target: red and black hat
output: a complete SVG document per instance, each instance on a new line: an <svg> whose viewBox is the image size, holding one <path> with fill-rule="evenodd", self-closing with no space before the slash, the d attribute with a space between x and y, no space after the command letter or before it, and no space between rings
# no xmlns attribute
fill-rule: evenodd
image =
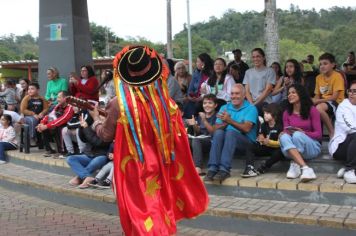
<svg viewBox="0 0 356 236"><path fill-rule="evenodd" d="M160 77L162 72L162 61L159 55L152 49L148 47L144 46L130 46L123 55L119 55L117 63L117 70L120 77L124 82L130 85L135 86L143 86L151 83Z"/></svg>

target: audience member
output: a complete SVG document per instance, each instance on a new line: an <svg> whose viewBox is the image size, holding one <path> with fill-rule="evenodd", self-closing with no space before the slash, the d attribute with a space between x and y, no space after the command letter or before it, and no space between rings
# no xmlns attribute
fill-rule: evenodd
<svg viewBox="0 0 356 236"><path fill-rule="evenodd" d="M109 150L107 154L107 158L109 159L109 162L102 167L95 177L94 180L91 181L89 185L94 187L103 188L110 188L113 180L113 172L114 174L113 161L114 155L113 151L114 147L113 143L112 143L109 148Z"/></svg>
<svg viewBox="0 0 356 236"><path fill-rule="evenodd" d="M275 71L276 77L276 86L281 82L279 81L283 81L284 78L283 73L281 67L281 66L278 62L274 62L271 64L271 68ZM272 102L275 103L280 103L282 99L282 93L280 92L276 92L274 88L271 94L272 96Z"/></svg>
<svg viewBox="0 0 356 236"><path fill-rule="evenodd" d="M12 80L8 79L7 79L5 83L5 90L1 92L0 93L0 97L3 97L4 100L6 105L5 104L5 109L12 111L15 111L16 109L17 102L16 99L16 92L13 86L14 82Z"/></svg>
<svg viewBox="0 0 356 236"><path fill-rule="evenodd" d="M203 82L201 86L201 95L210 94L210 93L215 94L218 100L218 105L217 109L219 110L222 105L224 105L232 99L230 97L231 93L231 89L235 82L233 78L230 74L227 73L226 66L226 61L222 58L217 58L214 62L214 68L213 72L207 81Z"/></svg>
<svg viewBox="0 0 356 236"><path fill-rule="evenodd" d="M59 156L60 159L64 158L67 156L74 155L75 151L73 142L77 143L78 147L79 154L83 154L86 151L91 148L90 145L82 141L79 136L80 120L80 119L84 119L87 123L92 124L92 119L91 117L86 110L80 110L76 107L73 107L74 114L72 118L68 122L66 126L62 128L61 134L67 151L67 155L63 155Z"/></svg>
<svg viewBox="0 0 356 236"><path fill-rule="evenodd" d="M199 116L195 118L193 115L192 119L185 119L189 126L193 128L193 133L190 137L192 138L191 142L191 147L193 155L194 164L199 175L203 175L202 169L203 163L203 157L204 153L208 153L210 149L211 145L212 136L214 131L214 126L216 119L217 97L213 94L208 94L203 97L203 108L204 112L199 112Z"/></svg>
<svg viewBox="0 0 356 236"><path fill-rule="evenodd" d="M190 118L198 112L200 111L199 108L200 103L202 99L200 88L201 89L201 84L207 80L208 80L209 76L211 76L213 69L213 61L210 56L210 55L206 53L202 53L197 57L196 64L196 68L193 73L192 80L189 86L188 91L188 103L185 104L184 109L184 118Z"/></svg>
<svg viewBox="0 0 356 236"><path fill-rule="evenodd" d="M76 155L68 156L66 161L76 175L76 176L70 180L69 184L81 188L88 188L90 183L95 179L91 175L97 170L103 167L109 160L107 156L106 156L108 152L111 152L109 148L110 144L101 140L91 128L85 120L81 119L80 122L81 127L80 130L80 137L84 142L89 143L92 147L91 151L86 153Z"/></svg>
<svg viewBox="0 0 356 236"><path fill-rule="evenodd" d="M283 128L281 113L281 110L278 104L272 103L267 105L263 108L264 114L264 123L262 123L260 131L253 149L253 154L256 156L266 156L266 155L270 156L269 159L262 163L257 170L258 174L262 174L266 172L271 168L273 164L277 163L279 161L284 159L280 146L279 139L279 134L282 132ZM255 176L255 172L251 171L252 176ZM246 173L249 175L244 177L251 177L250 173Z"/></svg>
<svg viewBox="0 0 356 236"><path fill-rule="evenodd" d="M37 127L38 132L42 133L42 138L47 152L43 155L46 157L49 157L56 152L51 148L50 143L50 138L53 136L56 143L58 153L64 153L64 151L61 139L61 130L73 116L74 112L73 107L66 102L66 97L69 95L67 91L61 91L58 93L57 100L58 103L51 112L42 119L40 123Z"/></svg>
<svg viewBox="0 0 356 236"><path fill-rule="evenodd" d="M304 161L315 158L321 153L321 127L320 114L313 104L304 87L299 84L294 84L288 87L288 103L286 109L283 114L283 123L284 129L279 138L282 151L285 156L291 159L290 167L287 173L287 178L294 179L300 177L301 181L306 182L317 178L312 168L308 167Z"/></svg>
<svg viewBox="0 0 356 236"><path fill-rule="evenodd" d="M243 79L240 77L240 73L239 69L240 70L238 66L236 64L232 64L229 69L229 73L234 79L235 83L239 83L241 84L243 83Z"/></svg>
<svg viewBox="0 0 356 236"><path fill-rule="evenodd" d="M31 83L28 87L28 95L26 95L23 99L21 103L20 110L22 115L23 113L24 117L24 122L29 125L29 133L31 140L31 144L33 145L39 140L36 140L37 135L36 132L36 128L42 118L47 114L48 108L48 104L44 97L40 96L39 94L39 90L40 88L38 83Z"/></svg>
<svg viewBox="0 0 356 236"><path fill-rule="evenodd" d="M254 67L246 71L243 83L246 88L246 97L248 101L252 104L256 106L260 115L262 115L262 107L266 104L272 102L272 98L271 93L275 84L276 75L272 68L266 67L266 60L264 51L260 48L256 48L252 50L252 59Z"/></svg>
<svg viewBox="0 0 356 236"><path fill-rule="evenodd" d="M5 164L6 162L5 151L9 150L13 150L17 149L17 147L16 134L13 126L12 125L12 119L10 115L4 114L1 116L0 123L1 123L0 130L0 164Z"/></svg>
<svg viewBox="0 0 356 236"><path fill-rule="evenodd" d="M238 66L239 76L240 80L243 81L244 79L245 73L249 68L249 66L241 59L242 55L242 53L240 49L235 49L232 51L234 55L234 61L232 61L228 64L227 68L228 72L233 64L234 66L234 64ZM234 81L237 83L238 83L238 81Z"/></svg>
<svg viewBox="0 0 356 236"><path fill-rule="evenodd" d="M339 105L336 111L335 133L333 137L329 143L329 151L334 159L344 161L345 167L340 170L337 175L341 178L343 177L346 183L356 184L355 168L356 170L356 111L356 82L355 80L347 91L348 95L348 99L344 99Z"/></svg>
<svg viewBox="0 0 356 236"><path fill-rule="evenodd" d="M335 64L335 58L332 54L328 53L323 53L319 58L320 66L320 70L321 74L317 76L316 81L315 91L315 95L313 99L314 104L320 113L321 118L322 122L326 125L330 138L332 138L334 133L334 128L330 117L334 116L336 109L339 103L343 101L345 89L344 84L344 80L341 74L334 70Z"/></svg>
<svg viewBox="0 0 356 236"><path fill-rule="evenodd" d="M223 181L230 176L231 162L236 148L241 151L246 151L246 171L254 170L252 157L254 156L251 154L253 145L256 140L257 128L257 121L258 115L256 107L249 103L245 98L245 88L240 84L235 84L232 89L231 94L231 103L222 106L217 116L216 124L214 126L214 132L212 144L209 157L208 170L207 174L204 179L206 181L210 181L214 180Z"/></svg>
<svg viewBox="0 0 356 236"><path fill-rule="evenodd" d="M21 90L18 90L19 93L17 94L18 100L19 98L18 102L20 105L22 100L28 93L28 89L30 82L27 78L21 78L19 81L20 87L21 85Z"/></svg>
<svg viewBox="0 0 356 236"><path fill-rule="evenodd" d="M81 74L80 78L77 78L72 76L69 81L70 85L69 90L70 88L70 93L74 96L81 99L99 101L98 81L95 76L95 73L91 65L81 66Z"/></svg>
<svg viewBox="0 0 356 236"><path fill-rule="evenodd" d="M113 74L111 70L104 70L101 75L101 80L104 81L108 81L104 84L105 92L106 92L104 101L106 105L108 103L112 98L116 96L115 86L113 78Z"/></svg>
<svg viewBox="0 0 356 236"><path fill-rule="evenodd" d="M192 77L187 70L186 66L184 63L184 61L179 61L175 64L174 68L175 74L174 76L175 78L178 82L180 86L183 97L183 104L187 102L188 98L188 88L192 79Z"/></svg>
<svg viewBox="0 0 356 236"><path fill-rule="evenodd" d="M56 67L49 67L47 70L47 77L49 81L47 83L47 87L46 91L45 98L49 103L49 111L53 111L52 110L57 103L57 97L59 92L62 91L68 91L68 83L66 79L59 76L59 73Z"/></svg>
<svg viewBox="0 0 356 236"><path fill-rule="evenodd" d="M293 59L290 59L286 61L284 70L284 74L285 76L277 82L275 87L272 93L272 95L277 95L279 92L281 95L281 101L280 103L283 111L288 102L288 97L287 99L288 93L288 87L293 84L303 84L303 80L302 73L300 65L297 60Z"/></svg>

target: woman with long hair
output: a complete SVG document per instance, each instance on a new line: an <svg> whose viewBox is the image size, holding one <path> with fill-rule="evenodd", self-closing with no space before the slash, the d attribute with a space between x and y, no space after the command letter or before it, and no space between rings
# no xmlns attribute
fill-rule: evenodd
<svg viewBox="0 0 356 236"><path fill-rule="evenodd" d="M284 69L284 74L285 76L277 82L275 87L272 93L272 95L276 95L280 93L282 97L281 98L281 103L283 108L285 107L288 101L287 100L288 86L292 85L293 84L304 84L304 78L303 80L302 70L298 61L294 59L290 59L286 61Z"/></svg>
<svg viewBox="0 0 356 236"><path fill-rule="evenodd" d="M279 80L283 80L283 74L281 66L278 62L274 62L271 64L271 68L275 71L276 75L276 85L281 81ZM272 92L272 97L273 103L279 103L281 101L282 97L281 91L276 93L274 89Z"/></svg>
<svg viewBox="0 0 356 236"><path fill-rule="evenodd" d="M256 106L258 110L260 115L263 115L262 108L265 104L273 102L272 101L271 93L275 84L276 75L272 68L266 66L266 58L263 49L259 48L256 48L251 51L251 55L254 67L246 71L243 83L246 88L246 97L248 101Z"/></svg>
<svg viewBox="0 0 356 236"><path fill-rule="evenodd" d="M98 85L99 85L98 81L95 76L95 73L93 67L89 65L86 65L81 67L80 78L71 77L69 83L70 81L70 93L74 96L81 99L98 101L99 99Z"/></svg>
<svg viewBox="0 0 356 236"><path fill-rule="evenodd" d="M306 182L317 178L312 168L308 167L304 161L315 158L321 153L321 146L320 142L322 136L320 114L316 108L314 107L311 99L304 88L301 84L296 83L288 86L288 102L286 106L286 109L283 114L283 131L279 139L282 152L286 157L291 159L290 167L287 173L287 178L294 179L300 177L302 182Z"/></svg>
<svg viewBox="0 0 356 236"><path fill-rule="evenodd" d="M235 82L233 78L230 74L227 73L226 66L227 66L226 61L222 58L217 58L214 62L214 69L212 74L207 81L206 81L202 84L201 91L202 95L209 94L215 94L218 100L218 104L217 111L223 105L224 105L232 99L230 97L231 93L231 89Z"/></svg>
<svg viewBox="0 0 356 236"><path fill-rule="evenodd" d="M191 82L188 89L188 102L184 107L184 117L187 118L192 118L192 116L198 112L200 102L202 101L201 91L201 85L211 76L213 69L213 65L214 63L212 59L209 54L205 53L201 53L197 58L196 63L196 68L193 73Z"/></svg>

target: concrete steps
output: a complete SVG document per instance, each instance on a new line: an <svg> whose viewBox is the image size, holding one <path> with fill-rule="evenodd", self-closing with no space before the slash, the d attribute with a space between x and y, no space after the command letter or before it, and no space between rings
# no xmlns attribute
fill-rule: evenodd
<svg viewBox="0 0 356 236"><path fill-rule="evenodd" d="M206 184L210 197L209 210L203 215L194 220L183 221L179 224L186 226L192 230L203 229L222 231L232 235L237 232L250 235L297 235L304 230L308 232L312 231L314 235L354 235L356 231L356 185L347 184L341 179L337 179L334 173L323 172L317 173L318 179L309 183L301 183L297 180L289 180L285 178L285 172L279 173L274 170L269 173L253 178L244 179L239 176L243 171L240 167L232 170L232 176L221 184L216 182ZM64 160L41 157L43 152L32 149L30 155L13 151L7 152L11 163L0 166L0 186L51 201L113 215L117 214L115 198L111 190L87 189L83 190L70 186L68 182L73 174ZM329 160L319 160L320 165L335 165ZM298 230L293 233L289 232L292 225L297 225Z"/></svg>

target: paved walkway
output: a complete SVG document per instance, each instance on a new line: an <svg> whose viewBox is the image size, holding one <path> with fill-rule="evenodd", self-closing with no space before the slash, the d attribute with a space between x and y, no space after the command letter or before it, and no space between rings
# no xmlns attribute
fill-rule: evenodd
<svg viewBox="0 0 356 236"><path fill-rule="evenodd" d="M79 209L58 204L10 191L0 188L0 236L39 236L68 235L78 236L119 235L123 235L118 216L112 216L92 211ZM179 226L177 235L181 235L194 236L192 235L230 236L239 235L224 232L210 231Z"/></svg>

